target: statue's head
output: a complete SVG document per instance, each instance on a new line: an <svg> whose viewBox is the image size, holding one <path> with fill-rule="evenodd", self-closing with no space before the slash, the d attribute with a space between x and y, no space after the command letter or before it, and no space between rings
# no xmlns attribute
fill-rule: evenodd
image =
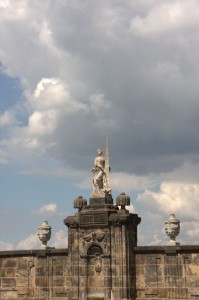
<svg viewBox="0 0 199 300"><path fill-rule="evenodd" d="M168 221L165 222L165 231L167 235L171 238L174 238L179 234L180 230L180 221L176 219L175 214L170 214L170 216L168 220Z"/></svg>
<svg viewBox="0 0 199 300"><path fill-rule="evenodd" d="M99 156L103 155L103 153L101 149L97 149L97 152Z"/></svg>

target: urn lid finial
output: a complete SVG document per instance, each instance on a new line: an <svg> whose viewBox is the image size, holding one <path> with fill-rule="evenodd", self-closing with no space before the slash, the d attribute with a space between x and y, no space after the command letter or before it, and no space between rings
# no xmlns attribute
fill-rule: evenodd
<svg viewBox="0 0 199 300"><path fill-rule="evenodd" d="M87 205L87 201L84 197L83 199L83 196L78 196L74 201L74 208L80 209L78 210L81 211L84 206Z"/></svg>
<svg viewBox="0 0 199 300"><path fill-rule="evenodd" d="M117 206L121 206L121 209L125 209L125 206L129 206L130 204L130 197L123 192L121 194L116 197L116 204Z"/></svg>

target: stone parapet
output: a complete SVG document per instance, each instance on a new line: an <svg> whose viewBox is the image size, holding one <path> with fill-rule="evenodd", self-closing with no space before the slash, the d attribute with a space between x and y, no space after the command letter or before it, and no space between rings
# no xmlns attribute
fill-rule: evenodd
<svg viewBox="0 0 199 300"><path fill-rule="evenodd" d="M29 256L36 256L36 257L40 256L57 255L55 256L64 255L68 255L68 249L64 248L60 249L51 248L49 247L45 249L21 250L12 250L0 251L0 258L5 257L12 257Z"/></svg>
<svg viewBox="0 0 199 300"><path fill-rule="evenodd" d="M0 300L7 299L33 299L37 300L50 299L67 299L68 291L68 268L67 264L68 260L68 249L53 249L47 248L43 250L27 250L5 251L0 251Z"/></svg>
<svg viewBox="0 0 199 300"><path fill-rule="evenodd" d="M135 268L136 272L135 276L136 280L136 300L142 300L154 298L157 300L177 299L195 299L199 297L199 245L186 245L184 246L148 246L134 247L135 259Z"/></svg>
<svg viewBox="0 0 199 300"><path fill-rule="evenodd" d="M138 246L134 247L134 251L136 254L159 253L165 254L174 253L199 253L199 245L182 245L172 246L168 246L162 245L164 246Z"/></svg>

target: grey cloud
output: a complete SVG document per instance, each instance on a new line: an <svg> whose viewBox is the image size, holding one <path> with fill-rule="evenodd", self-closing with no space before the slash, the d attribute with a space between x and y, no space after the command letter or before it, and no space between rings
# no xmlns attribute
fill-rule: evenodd
<svg viewBox="0 0 199 300"><path fill-rule="evenodd" d="M16 37L16 44L23 32L28 39L26 52L30 47L33 61L30 56L25 58L28 68L33 74L29 75L25 68L18 73L27 80L32 87L43 77L58 77L65 81L70 87L73 98L82 103L88 104L92 94L100 90L112 105L109 109L102 109L98 115L91 110L74 114L60 119L58 128L53 135L44 138L46 144L55 142L55 146L48 150L49 154L76 168L85 169L91 164L90 159L95 153L95 149L103 146L106 134L110 139L111 162L114 167L114 171L121 171L134 172L140 174L153 172L157 173L171 171L182 164L186 159L195 160L199 149L199 111L198 96L199 92L198 81L199 70L198 55L198 31L174 29L161 35L140 36L131 30L131 21L138 16L145 18L152 9L156 7L159 1L149 1L147 5L142 1L122 1L88 1L50 1L38 17L36 6L34 13L41 25L45 21L51 34L53 42L60 55L56 55L39 42L37 31L33 49L31 42L32 35L29 26L27 31L19 27L19 33ZM198 5L192 0L191 5ZM23 49L19 61L24 54Z"/></svg>

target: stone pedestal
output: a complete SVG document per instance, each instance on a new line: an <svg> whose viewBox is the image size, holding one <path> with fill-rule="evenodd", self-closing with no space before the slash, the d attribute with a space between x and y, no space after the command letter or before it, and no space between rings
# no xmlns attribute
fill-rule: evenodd
<svg viewBox="0 0 199 300"><path fill-rule="evenodd" d="M70 300L85 299L94 299L98 297L99 299L110 300L112 290L115 300L128 299L133 299L135 292L134 283L135 269L133 248L137 243L137 226L141 219L135 214L131 214L125 209L119 210L118 206L113 205L113 200L111 195L101 195L97 197L93 193L90 198L89 205L85 205L75 216L66 218L64 221L69 229L69 245L68 245L70 265L69 288L69 296Z"/></svg>

